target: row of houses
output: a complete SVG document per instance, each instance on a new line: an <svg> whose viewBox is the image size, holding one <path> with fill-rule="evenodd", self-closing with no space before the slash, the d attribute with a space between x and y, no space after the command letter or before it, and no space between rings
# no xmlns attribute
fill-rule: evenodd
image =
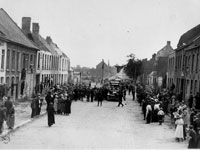
<svg viewBox="0 0 200 150"><path fill-rule="evenodd" d="M57 83L62 84L68 83L70 75L70 60L67 56L53 41L50 36L43 38L40 34L40 28L39 23L32 23L32 32L31 29L31 17L22 17L22 27L20 28L12 19L6 12L2 7L0 10L0 98L4 95L11 96L14 100L24 96L29 97L33 96L39 89L42 85L47 86L57 84Z"/></svg>
<svg viewBox="0 0 200 150"><path fill-rule="evenodd" d="M156 89L163 88L173 89L176 93L181 95L184 100L188 100L190 95L195 96L200 90L200 25L198 25L186 32L181 36L177 45L177 48L173 49L170 44L170 41L167 42L166 46L159 51L155 54L153 54L151 60L143 59L142 61L143 73L140 77L140 79L143 84L147 84L151 86Z"/></svg>
<svg viewBox="0 0 200 150"><path fill-rule="evenodd" d="M183 98L187 100L188 99L190 95L195 96L200 90L200 38L200 25L198 25L188 31L181 36L177 45L177 47L173 52L169 54L168 65L168 77L167 81L168 85L166 86L171 87L174 83L176 92L180 94Z"/></svg>

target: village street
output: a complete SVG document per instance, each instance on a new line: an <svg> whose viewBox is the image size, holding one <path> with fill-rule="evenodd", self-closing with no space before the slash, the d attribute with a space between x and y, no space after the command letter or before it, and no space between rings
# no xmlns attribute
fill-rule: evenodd
<svg viewBox="0 0 200 150"><path fill-rule="evenodd" d="M132 149L136 148L147 149L187 149L187 142L175 142L174 136L174 129L169 127L168 123L164 123L161 127L157 124L159 123L145 124L141 112L141 108L137 102L132 100L130 96L127 96L126 105L123 107L117 107L117 102L112 102L104 101L102 107L97 107L97 102L84 102L78 101L72 103L72 114L69 116L60 115L56 115L55 118L56 124L51 127L47 127L47 116L45 115L42 117L37 119L23 127L19 129L10 135L10 142L6 143L0 142L0 148L10 149L14 148L15 149L28 148L47 149L54 148L52 149L65 148L63 149L69 148L73 149L74 148L78 149L82 148L89 149L95 148L120 149Z"/></svg>

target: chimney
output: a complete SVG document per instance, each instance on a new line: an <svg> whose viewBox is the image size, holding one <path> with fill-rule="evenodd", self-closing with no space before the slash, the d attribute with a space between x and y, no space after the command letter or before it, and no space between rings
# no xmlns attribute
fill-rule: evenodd
<svg viewBox="0 0 200 150"><path fill-rule="evenodd" d="M31 19L30 17L23 17L22 20L22 29L25 33L26 34L30 33Z"/></svg>
<svg viewBox="0 0 200 150"><path fill-rule="evenodd" d="M35 34L39 34L39 23L32 23L32 33Z"/></svg>
<svg viewBox="0 0 200 150"><path fill-rule="evenodd" d="M169 41L167 41L167 45L169 45L170 47L171 43L170 41Z"/></svg>
<svg viewBox="0 0 200 150"><path fill-rule="evenodd" d="M46 39L47 43L50 44L52 43L52 40L50 36L47 36Z"/></svg>

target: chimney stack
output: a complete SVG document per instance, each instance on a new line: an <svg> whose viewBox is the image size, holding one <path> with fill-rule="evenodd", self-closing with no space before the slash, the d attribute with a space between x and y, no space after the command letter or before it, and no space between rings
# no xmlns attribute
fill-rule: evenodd
<svg viewBox="0 0 200 150"><path fill-rule="evenodd" d="M169 41L167 41L167 45L169 45L170 47L171 43L170 41Z"/></svg>
<svg viewBox="0 0 200 150"><path fill-rule="evenodd" d="M52 40L50 36L47 36L46 39L47 43L50 44L52 43Z"/></svg>
<svg viewBox="0 0 200 150"><path fill-rule="evenodd" d="M30 33L31 19L30 17L23 17L22 20L22 29L25 33L26 34Z"/></svg>
<svg viewBox="0 0 200 150"><path fill-rule="evenodd" d="M35 34L39 34L39 23L32 23L32 33Z"/></svg>

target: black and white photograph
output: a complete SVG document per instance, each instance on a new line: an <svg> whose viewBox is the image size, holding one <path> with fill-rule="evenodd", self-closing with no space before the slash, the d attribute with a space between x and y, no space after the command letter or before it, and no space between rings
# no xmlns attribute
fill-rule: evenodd
<svg viewBox="0 0 200 150"><path fill-rule="evenodd" d="M200 149L200 0L0 0L0 149L107 149Z"/></svg>

